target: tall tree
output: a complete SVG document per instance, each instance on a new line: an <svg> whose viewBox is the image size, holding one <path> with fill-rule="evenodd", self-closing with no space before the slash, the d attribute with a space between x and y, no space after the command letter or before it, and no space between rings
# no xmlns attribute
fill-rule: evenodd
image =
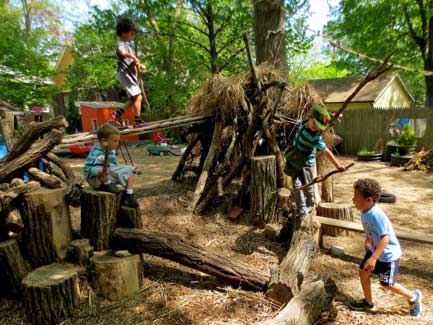
<svg viewBox="0 0 433 325"><path fill-rule="evenodd" d="M348 46L359 52L372 56L382 58L392 50L397 48L398 52L393 61L397 63L421 70L433 71L433 0L412 0L390 1L385 0L369 1L342 0L338 6L334 8L332 16L338 17L327 24L326 31L343 45ZM424 78L424 92L418 92L418 87L411 87L417 98L424 97L426 107L433 107L433 76L402 72L412 85L417 85ZM365 61L361 61L353 55L341 54L338 61L352 71L363 72L376 63Z"/></svg>

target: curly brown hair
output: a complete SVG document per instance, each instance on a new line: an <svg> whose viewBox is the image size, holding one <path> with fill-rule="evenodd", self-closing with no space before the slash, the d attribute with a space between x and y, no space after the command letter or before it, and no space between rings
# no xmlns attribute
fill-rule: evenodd
<svg viewBox="0 0 433 325"><path fill-rule="evenodd" d="M96 133L98 140L107 139L111 136L114 135L118 135L120 134L119 130L115 127L107 123L97 130L97 133Z"/></svg>
<svg viewBox="0 0 433 325"><path fill-rule="evenodd" d="M376 202L378 201L381 192L381 188L380 185L376 180L368 178L364 178L366 179L361 179L357 180L354 184L354 189L361 193L364 198L372 197L373 201Z"/></svg>

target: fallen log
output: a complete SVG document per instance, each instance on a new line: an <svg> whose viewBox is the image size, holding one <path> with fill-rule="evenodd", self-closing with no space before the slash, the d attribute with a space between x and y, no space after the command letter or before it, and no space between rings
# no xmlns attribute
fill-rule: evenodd
<svg viewBox="0 0 433 325"><path fill-rule="evenodd" d="M308 325L314 323L324 308L329 305L335 296L337 291L337 287L334 281L329 276L325 276L318 280L304 285L301 291L278 313L276 317L271 320L259 323L263 325L296 325L303 324Z"/></svg>
<svg viewBox="0 0 433 325"><path fill-rule="evenodd" d="M244 288L259 291L264 290L269 277L261 271L218 253L209 251L204 248L186 241L174 235L151 232L135 229L116 228L112 237L112 248L118 250L127 250L133 254L147 253L153 255L168 259L208 274L210 274L227 282L236 287L240 286Z"/></svg>
<svg viewBox="0 0 433 325"><path fill-rule="evenodd" d="M45 187L53 189L56 188L60 188L62 187L62 183L60 179L55 176L46 173L34 167L32 167L28 169L29 174L36 180L41 183L45 185Z"/></svg>
<svg viewBox="0 0 433 325"><path fill-rule="evenodd" d="M341 204L321 202L317 207L317 216L320 216L340 220L348 221L353 222L352 204ZM327 226L322 226L322 235L337 236L342 234L343 230L342 230Z"/></svg>

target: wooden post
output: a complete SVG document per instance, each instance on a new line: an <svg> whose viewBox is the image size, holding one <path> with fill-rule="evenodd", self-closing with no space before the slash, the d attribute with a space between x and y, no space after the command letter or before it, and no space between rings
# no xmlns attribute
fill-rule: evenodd
<svg viewBox="0 0 433 325"><path fill-rule="evenodd" d="M33 324L56 324L70 317L79 304L79 295L80 295L77 270L74 266L66 264L55 264L46 265L39 268L28 274L23 280L24 293L23 294L25 307L29 322Z"/></svg>
<svg viewBox="0 0 433 325"><path fill-rule="evenodd" d="M120 257L105 255L91 257L91 262L89 276L91 284L97 295L99 295L111 301L119 301L131 295L140 290L142 283L142 264L139 255L133 255L126 257Z"/></svg>
<svg viewBox="0 0 433 325"><path fill-rule="evenodd" d="M21 281L27 274L30 270L30 265L24 260L22 256L19 248L18 243L15 239L10 239L0 243L0 287L6 292L11 294L15 296L21 296L22 290Z"/></svg>
<svg viewBox="0 0 433 325"><path fill-rule="evenodd" d="M350 204L321 203L317 206L317 215L320 216L336 219L340 220L353 221L352 205ZM333 236L341 235L343 231L332 227L323 225L322 228L322 235L326 235Z"/></svg>
<svg viewBox="0 0 433 325"><path fill-rule="evenodd" d="M21 213L24 226L22 243L25 249L26 256L28 257L31 264L36 267L54 262L62 261L66 258L67 249L72 239L72 230L69 206L65 203L65 193L64 189L48 189L42 188L24 195Z"/></svg>
<svg viewBox="0 0 433 325"><path fill-rule="evenodd" d="M109 241L117 223L117 215L120 202L120 193L119 195L111 193L95 191L91 189L86 189L82 192L81 199L81 235L84 237L89 239L91 244L96 251L102 250L110 248Z"/></svg>
<svg viewBox="0 0 433 325"><path fill-rule="evenodd" d="M277 184L276 161L275 156L260 156L251 158L251 217L253 225L263 226L267 223L275 223L276 208L277 194Z"/></svg>
<svg viewBox="0 0 433 325"><path fill-rule="evenodd" d="M140 209L139 207L135 208L132 208L124 206L120 206L118 213L118 220L117 225L118 227L129 228L133 228L142 229L143 227L143 222Z"/></svg>
<svg viewBox="0 0 433 325"><path fill-rule="evenodd" d="M93 256L93 248L90 244L89 240L87 239L78 239L73 241L72 241L69 247L68 252L68 261L74 264L81 266L87 266L89 263L90 258Z"/></svg>
<svg viewBox="0 0 433 325"><path fill-rule="evenodd" d="M10 111L5 111L1 112L0 120L0 124L6 145L9 152L13 147L14 145L16 140L14 128L14 116L15 118L14 112Z"/></svg>

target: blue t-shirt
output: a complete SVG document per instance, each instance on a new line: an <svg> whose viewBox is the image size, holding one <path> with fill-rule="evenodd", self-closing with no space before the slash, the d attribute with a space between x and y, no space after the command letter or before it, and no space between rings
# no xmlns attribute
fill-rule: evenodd
<svg viewBox="0 0 433 325"><path fill-rule="evenodd" d="M378 260L382 262L391 262L396 260L401 257L402 253L401 248L390 221L382 209L375 205L367 212L362 211L361 218L365 233L370 246L369 251L374 252L381 238L385 235L389 235L389 241L383 252L380 256Z"/></svg>

